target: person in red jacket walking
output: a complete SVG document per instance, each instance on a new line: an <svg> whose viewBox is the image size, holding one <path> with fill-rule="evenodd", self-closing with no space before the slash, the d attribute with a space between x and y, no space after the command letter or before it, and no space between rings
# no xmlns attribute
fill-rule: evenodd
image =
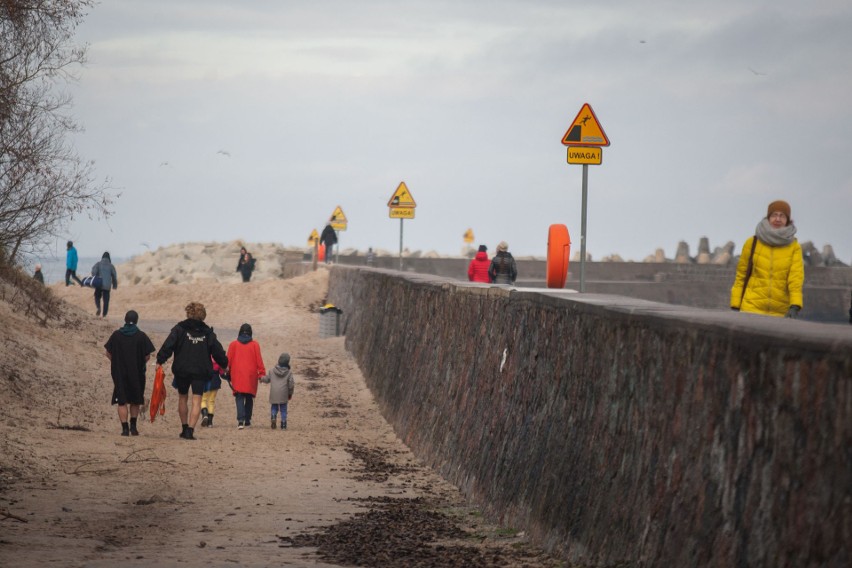
<svg viewBox="0 0 852 568"><path fill-rule="evenodd" d="M229 345L228 352L229 371L232 389L235 397L238 423L238 430L251 425L254 398L257 393L258 379L266 374L259 345L252 337L252 329L249 323L244 323L239 330L238 338Z"/></svg>
<svg viewBox="0 0 852 568"><path fill-rule="evenodd" d="M488 271L489 271L490 261L487 254L487 249L486 245L479 245L478 251L475 256L471 261L468 268L468 275L469 281L476 282L489 283L491 282Z"/></svg>

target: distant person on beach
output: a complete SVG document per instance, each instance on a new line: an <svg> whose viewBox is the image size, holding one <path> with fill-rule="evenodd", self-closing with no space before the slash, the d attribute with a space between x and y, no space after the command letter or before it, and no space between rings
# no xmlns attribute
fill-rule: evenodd
<svg viewBox="0 0 852 568"><path fill-rule="evenodd" d="M227 354L230 365L229 370L233 392L235 398L238 424L238 429L251 426L254 399L257 394L258 380L266 374L259 344L253 340L251 324L245 323L239 329L238 338L230 343Z"/></svg>
<svg viewBox="0 0 852 568"><path fill-rule="evenodd" d="M747 239L743 245L730 298L730 307L735 310L779 317L796 318L803 306L803 296L802 291L804 275L802 250L795 237L796 228L791 217L791 207L786 201L778 200L769 204L766 216L757 225L754 236Z"/></svg>
<svg viewBox="0 0 852 568"><path fill-rule="evenodd" d="M265 384L270 384L270 389L269 400L271 407L271 428L276 429L277 418L280 412L280 426L281 430L287 430L288 404L292 397L294 392L295 382L293 374L290 367L290 355L287 353L281 353L278 359L278 364L262 377L258 380Z"/></svg>
<svg viewBox="0 0 852 568"><path fill-rule="evenodd" d="M489 274L490 262L488 258L486 245L479 245L478 250L475 256L470 262L468 268L468 279L473 282L488 283L492 282Z"/></svg>
<svg viewBox="0 0 852 568"><path fill-rule="evenodd" d="M207 326L204 322L207 314L203 303L192 302L185 307L187 319L174 326L157 354L157 364L162 365L174 354L172 370L179 395L178 411L182 426L181 439L194 440L194 430L201 412L201 401L204 391L205 384L209 379L213 370L212 362L215 361L223 370L228 368L228 358L212 327ZM188 392L192 389L192 399L191 410L188 406Z"/></svg>
<svg viewBox="0 0 852 568"><path fill-rule="evenodd" d="M332 216L329 223L325 227L322 232L320 238L320 242L325 246L325 263L329 265L332 261L332 254L334 245L338 242L337 236L332 224L336 220L336 216Z"/></svg>
<svg viewBox="0 0 852 568"><path fill-rule="evenodd" d="M146 378L146 364L155 348L149 337L138 328L138 312L131 310L126 313L124 326L113 332L105 345L106 355L111 363L111 374L114 385L111 404L117 405L118 415L122 429L122 436L135 436L139 434L137 427L137 419L144 401Z"/></svg>
<svg viewBox="0 0 852 568"><path fill-rule="evenodd" d="M221 389L222 381L221 375L225 373L225 369L221 368L211 356L211 361L213 369L208 381L205 383L204 390L201 401L201 427L212 427L215 409L215 403L218 392Z"/></svg>
<svg viewBox="0 0 852 568"><path fill-rule="evenodd" d="M512 255L508 251L508 245L505 241L501 241L497 246L497 253L492 260L488 271L491 282L498 284L504 284L513 285L517 277L517 270L515 260Z"/></svg>
<svg viewBox="0 0 852 568"><path fill-rule="evenodd" d="M112 264L109 252L104 252L101 261L92 266L91 275L94 277L100 277L101 281L100 285L95 287L94 294L94 299L97 310L95 315L106 318L108 313L111 289L117 289L117 276L115 268ZM101 308L101 299L103 299L103 311Z"/></svg>
<svg viewBox="0 0 852 568"><path fill-rule="evenodd" d="M33 278L37 281L43 284L45 283L41 264L36 264L34 270Z"/></svg>
<svg viewBox="0 0 852 568"><path fill-rule="evenodd" d="M65 284L67 286L71 285L71 278L81 286L83 286L82 281L77 277L76 272L78 265L78 254L76 249L73 244L73 242L69 240L67 243Z"/></svg>
<svg viewBox="0 0 852 568"><path fill-rule="evenodd" d="M373 247L369 247L367 252L366 255L366 262L367 266L373 266L375 261L375 254L372 248Z"/></svg>
<svg viewBox="0 0 852 568"><path fill-rule="evenodd" d="M251 254L247 252L245 248L241 248L241 255L237 267L237 271L241 273L243 283L244 282L249 282L255 267L255 260Z"/></svg>

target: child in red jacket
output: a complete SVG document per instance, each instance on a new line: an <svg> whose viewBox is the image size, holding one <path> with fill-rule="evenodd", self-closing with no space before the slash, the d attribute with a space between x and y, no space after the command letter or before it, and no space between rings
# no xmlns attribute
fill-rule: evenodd
<svg viewBox="0 0 852 568"><path fill-rule="evenodd" d="M244 323L240 328L237 340L230 343L228 350L229 372L231 380L231 386L235 397L238 423L238 430L251 425L254 398L257 393L258 379L266 374L259 345L252 337L252 329L249 323Z"/></svg>

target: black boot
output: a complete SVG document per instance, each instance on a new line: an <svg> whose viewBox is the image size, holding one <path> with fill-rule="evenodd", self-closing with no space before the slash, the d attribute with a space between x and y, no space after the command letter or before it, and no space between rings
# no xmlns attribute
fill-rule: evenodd
<svg viewBox="0 0 852 568"><path fill-rule="evenodd" d="M131 418L130 421L129 429L130 435L134 436L138 436L139 434L138 430L137 429L137 418Z"/></svg>
<svg viewBox="0 0 852 568"><path fill-rule="evenodd" d="M129 426L127 422L123 422L121 423L122 427L122 431L121 436L128 436L130 435Z"/></svg>
<svg viewBox="0 0 852 568"><path fill-rule="evenodd" d="M214 415L212 414L208 414L207 419L207 427L212 427L213 425L213 419Z"/></svg>
<svg viewBox="0 0 852 568"><path fill-rule="evenodd" d="M207 408L202 408L201 411L202 418L201 421L201 426L205 428L208 424L209 416Z"/></svg>
<svg viewBox="0 0 852 568"><path fill-rule="evenodd" d="M194 432L194 428L188 427L187 426L186 434L183 439L190 440L195 440L194 435L193 437Z"/></svg>
<svg viewBox="0 0 852 568"><path fill-rule="evenodd" d="M189 429L188 424L182 424L182 431L179 437L183 439L185 439L186 438L188 429Z"/></svg>

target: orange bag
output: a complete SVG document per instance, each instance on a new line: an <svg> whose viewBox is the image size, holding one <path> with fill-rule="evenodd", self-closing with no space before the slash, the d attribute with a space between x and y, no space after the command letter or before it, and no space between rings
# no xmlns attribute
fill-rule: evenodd
<svg viewBox="0 0 852 568"><path fill-rule="evenodd" d="M150 403L150 419L153 424L157 411L161 415L165 415L165 406L166 392L164 383L165 375L162 365L157 365Z"/></svg>

